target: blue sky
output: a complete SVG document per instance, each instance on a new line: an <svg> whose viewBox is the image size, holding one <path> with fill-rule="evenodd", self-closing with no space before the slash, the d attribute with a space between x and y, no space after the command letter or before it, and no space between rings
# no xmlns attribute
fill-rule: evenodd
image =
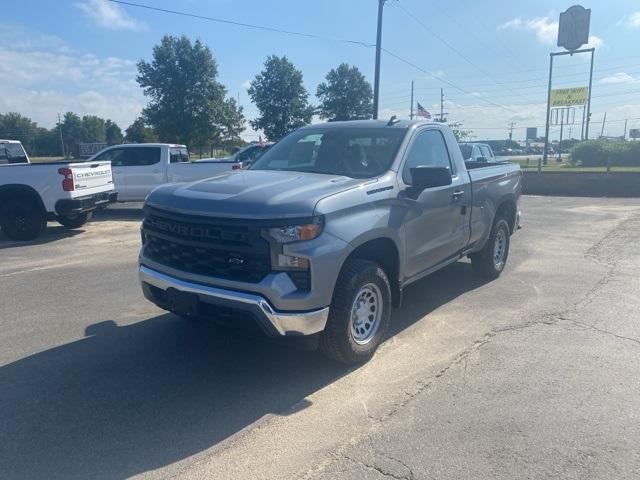
<svg viewBox="0 0 640 480"><path fill-rule="evenodd" d="M18 111L49 127L54 125L58 112L72 111L112 118L124 128L138 115L146 101L135 81L135 62L147 58L163 34L185 35L203 40L211 49L219 65L220 79L231 95L238 96L248 118L257 114L246 93L248 83L260 70L267 54L286 54L302 72L313 102L316 88L329 70L343 61L358 66L371 82L373 78L374 49L330 39L305 38L211 22L120 5L104 0L25 0L4 2L0 31L0 112ZM557 1L435 0L389 0L385 9L383 47L419 67L420 70L383 53L381 84L381 117L409 115L409 84L415 80L417 100L431 112L439 111L439 89L443 86L449 119L462 122L479 138L506 138L508 122L515 122L514 139L523 139L525 127L544 125L549 52L559 50L555 45L558 14L574 3ZM630 128L640 128L640 1L620 0L594 0L584 6L592 9L591 42L596 48L591 129L600 132L603 115L607 112L605 135L622 135L626 117ZM132 0L136 3L335 38L374 43L377 8L376 0L181 0ZM558 59L555 70L555 86L585 86L588 79L588 62L585 55ZM255 133L248 130L245 137L250 140Z"/></svg>

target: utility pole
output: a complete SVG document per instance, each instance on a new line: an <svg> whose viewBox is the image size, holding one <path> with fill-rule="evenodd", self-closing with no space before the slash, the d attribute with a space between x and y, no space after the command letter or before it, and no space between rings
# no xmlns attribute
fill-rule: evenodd
<svg viewBox="0 0 640 480"><path fill-rule="evenodd" d="M439 117L434 120L437 122L442 123L446 123L447 119L446 119L445 115L448 112L444 112L444 95L442 87L441 89L440 112L440 113Z"/></svg>
<svg viewBox="0 0 640 480"><path fill-rule="evenodd" d="M587 105L583 105L582 108L582 116L581 131L580 140L583 141L584 139L585 118L586 106Z"/></svg>
<svg viewBox="0 0 640 480"><path fill-rule="evenodd" d="M378 0L378 18L377 29L376 50L375 63L374 86L373 111L373 118L378 120L380 79L380 62L381 52L382 30L383 9L386 0Z"/></svg>
<svg viewBox="0 0 640 480"><path fill-rule="evenodd" d="M594 60L595 48L591 48L590 51L591 51L590 72L588 91L587 108L586 120L585 131L585 139L588 140L589 138L589 128L591 117L591 102L592 86L593 72Z"/></svg>
<svg viewBox="0 0 640 480"><path fill-rule="evenodd" d="M604 133L604 131L606 120L607 112L604 113L604 118L602 124L601 133L600 137L602 137Z"/></svg>
<svg viewBox="0 0 640 480"><path fill-rule="evenodd" d="M562 145L563 137L564 115L564 109L561 109L560 114L560 133L558 147L558 154L557 159L558 163L560 163L562 156Z"/></svg>
<svg viewBox="0 0 640 480"><path fill-rule="evenodd" d="M60 115L58 112L58 125L60 138L63 156L64 157L66 158L65 148L64 145L62 132L61 125Z"/></svg>
<svg viewBox="0 0 640 480"><path fill-rule="evenodd" d="M509 140L512 141L513 130L514 128L515 123L513 122L512 122L508 125L510 125L509 134Z"/></svg>
<svg viewBox="0 0 640 480"><path fill-rule="evenodd" d="M623 140L626 140L627 132L627 127L628 119L625 119L624 129Z"/></svg>
<svg viewBox="0 0 640 480"><path fill-rule="evenodd" d="M414 97L414 82L412 79L411 86L411 96L410 115L410 119L413 120L413 115Z"/></svg>

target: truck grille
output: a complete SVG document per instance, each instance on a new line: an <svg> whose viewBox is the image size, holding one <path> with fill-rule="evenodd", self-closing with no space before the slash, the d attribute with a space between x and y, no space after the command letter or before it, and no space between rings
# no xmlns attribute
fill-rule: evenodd
<svg viewBox="0 0 640 480"><path fill-rule="evenodd" d="M269 243L260 234L260 226L251 226L234 221L204 217L182 215L178 218L170 213L153 208L147 208L143 225L143 233L145 245L145 255L152 260L175 269L191 273L245 282L258 283L271 271Z"/></svg>

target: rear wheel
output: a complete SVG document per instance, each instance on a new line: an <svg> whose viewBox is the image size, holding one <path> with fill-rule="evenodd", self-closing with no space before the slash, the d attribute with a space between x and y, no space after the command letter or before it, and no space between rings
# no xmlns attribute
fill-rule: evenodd
<svg viewBox="0 0 640 480"><path fill-rule="evenodd" d="M320 338L320 349L326 355L342 363L353 364L364 362L370 359L386 334L390 320L391 300L391 291L388 279L384 271L378 264L367 260L353 259L346 262L340 274L335 288L327 325Z"/></svg>
<svg viewBox="0 0 640 480"><path fill-rule="evenodd" d="M46 214L30 199L19 198L8 201L0 210L0 227L5 235L12 240L23 241L33 240L43 233L46 226Z"/></svg>
<svg viewBox="0 0 640 480"><path fill-rule="evenodd" d="M510 239L510 230L507 221L503 218L497 218L493 225L490 235L482 250L470 256L474 272L480 276L486 278L497 278L502 272L506 264L509 251Z"/></svg>
<svg viewBox="0 0 640 480"><path fill-rule="evenodd" d="M57 221L61 224L67 228L72 229L79 228L89 221L92 217L92 211L75 214L65 215L57 215Z"/></svg>

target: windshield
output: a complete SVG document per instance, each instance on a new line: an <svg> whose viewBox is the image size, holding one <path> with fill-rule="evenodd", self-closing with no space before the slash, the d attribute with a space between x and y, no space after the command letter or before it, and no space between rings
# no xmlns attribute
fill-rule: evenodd
<svg viewBox="0 0 640 480"><path fill-rule="evenodd" d="M470 159L472 155L472 146L467 144L460 144L460 149L465 160Z"/></svg>
<svg viewBox="0 0 640 480"><path fill-rule="evenodd" d="M324 128L299 130L287 136L254 162L250 169L255 170L279 170L340 175L355 178L368 178L380 175L389 169L407 129L395 128L350 128Z"/></svg>

